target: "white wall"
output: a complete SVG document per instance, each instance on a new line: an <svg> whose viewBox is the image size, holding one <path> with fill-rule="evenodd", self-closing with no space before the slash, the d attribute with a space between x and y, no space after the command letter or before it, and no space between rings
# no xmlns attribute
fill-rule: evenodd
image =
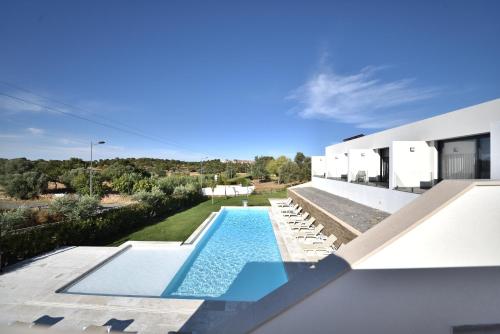
<svg viewBox="0 0 500 334"><path fill-rule="evenodd" d="M420 187L420 181L429 181L433 179L437 179L437 149L433 146L424 141L394 141L390 149L393 162L390 171L391 178L390 185L392 189L397 186L402 187ZM413 153L410 148L414 149Z"/></svg>
<svg viewBox="0 0 500 334"><path fill-rule="evenodd" d="M214 190L213 193L214 196L226 196L224 195L231 196L246 195L247 193L250 194L255 190L254 186L245 187L240 185L230 185L226 186L222 185L217 185ZM202 191L205 196L212 196L212 188L206 187L208 188L203 188Z"/></svg>
<svg viewBox="0 0 500 334"><path fill-rule="evenodd" d="M326 174L326 157L324 156L312 156L311 159L311 170L312 176L316 175L320 175L321 176L325 174Z"/></svg>
<svg viewBox="0 0 500 334"><path fill-rule="evenodd" d="M331 333L354 334L364 333L387 334L416 333L437 334L451 333L451 326L499 323L500 297L500 268L415 269L393 270L356 270L350 271L265 323L252 332L261 334L288 333Z"/></svg>
<svg viewBox="0 0 500 334"><path fill-rule="evenodd" d="M416 194L383 188L357 184L346 182L313 177L311 182L312 186L319 189L351 200L389 213L393 213L409 203L420 195Z"/></svg>
<svg viewBox="0 0 500 334"><path fill-rule="evenodd" d="M500 179L500 122L496 122L491 125L491 136L490 140L491 148L491 179Z"/></svg>
<svg viewBox="0 0 500 334"><path fill-rule="evenodd" d="M500 186L476 186L428 219L366 259L354 265L356 269L392 268L411 268L485 266L500 266Z"/></svg>
<svg viewBox="0 0 500 334"><path fill-rule="evenodd" d="M353 149L349 150L348 157L348 181L355 180L357 176L359 171L365 171L368 177L374 177L380 175L380 155L375 150L371 149Z"/></svg>
<svg viewBox="0 0 500 334"><path fill-rule="evenodd" d="M353 140L337 144L326 147L325 152L327 156L345 152L350 149L374 149L386 147L390 147L393 141L428 141L454 138L490 132L492 123L500 122L500 99L496 99L485 103L462 109L423 120L380 132Z"/></svg>
<svg viewBox="0 0 500 334"><path fill-rule="evenodd" d="M342 176L340 175L348 174L348 159L347 152L343 153L341 153L334 155L330 155L326 156L327 162L327 177L332 177L339 178Z"/></svg>

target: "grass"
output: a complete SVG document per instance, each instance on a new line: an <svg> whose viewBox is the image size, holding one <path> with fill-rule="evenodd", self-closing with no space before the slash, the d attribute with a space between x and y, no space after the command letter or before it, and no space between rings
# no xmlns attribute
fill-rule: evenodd
<svg viewBox="0 0 500 334"><path fill-rule="evenodd" d="M214 198L214 205L211 199L205 201L189 209L171 216L155 224L143 228L123 237L111 244L113 246L119 245L124 242L131 240L136 241L185 241L199 225L208 217L211 212L219 211L222 206L242 206L242 200L247 198L244 196L239 196L230 198ZM255 194L248 197L248 205L253 206L269 206L268 198L286 198L286 190L280 191Z"/></svg>

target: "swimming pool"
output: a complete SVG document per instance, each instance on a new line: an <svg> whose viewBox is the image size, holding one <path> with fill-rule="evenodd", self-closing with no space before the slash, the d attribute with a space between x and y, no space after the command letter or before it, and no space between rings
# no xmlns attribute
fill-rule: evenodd
<svg viewBox="0 0 500 334"><path fill-rule="evenodd" d="M131 247L82 278L64 291L68 293L138 296L169 298L198 299L236 301L256 301L288 281L287 275L276 240L267 208L226 208L222 209L194 244L168 247Z"/></svg>

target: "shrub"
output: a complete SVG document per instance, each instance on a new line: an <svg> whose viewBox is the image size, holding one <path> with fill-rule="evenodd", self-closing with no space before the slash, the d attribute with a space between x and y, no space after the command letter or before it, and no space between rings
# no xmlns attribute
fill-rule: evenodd
<svg viewBox="0 0 500 334"><path fill-rule="evenodd" d="M118 192L131 195L133 192L134 186L136 182L143 178L140 174L134 173L126 173L115 179L113 180L112 185L113 190L118 191Z"/></svg>
<svg viewBox="0 0 500 334"><path fill-rule="evenodd" d="M159 188L167 195L172 195L176 187L181 185L185 185L191 183L197 183L198 181L196 177L184 176L167 176L169 177L164 177L157 179L156 183Z"/></svg>
<svg viewBox="0 0 500 334"><path fill-rule="evenodd" d="M67 187L81 195L90 195L90 178L89 171L83 168L77 168L69 171L65 173L60 177L60 181L66 185ZM103 185L103 181L102 177L99 173L94 171L92 177L92 185L93 195L96 195L100 197L104 194L106 189Z"/></svg>
<svg viewBox="0 0 500 334"><path fill-rule="evenodd" d="M152 190L155 185L155 181L149 178L145 178L145 179L138 180L134 185L133 188L133 192L135 193L143 191L149 192L152 191Z"/></svg>
<svg viewBox="0 0 500 334"><path fill-rule="evenodd" d="M48 183L48 179L46 175L39 172L32 171L19 174L14 174L10 177L8 177L4 180L5 184L5 190L9 196L15 197L21 199L30 199L35 197L39 195L47 190Z"/></svg>
<svg viewBox="0 0 500 334"><path fill-rule="evenodd" d="M153 208L157 208L161 206L161 205L165 203L166 197L165 193L158 188L159 187L154 187L150 192L144 191L140 191L133 196L134 199L145 204L150 206Z"/></svg>
<svg viewBox="0 0 500 334"><path fill-rule="evenodd" d="M13 210L8 210L0 213L0 221L1 227L3 232L10 230L17 229L29 226L33 224L34 218L33 212L30 208L24 207L20 207Z"/></svg>
<svg viewBox="0 0 500 334"><path fill-rule="evenodd" d="M54 216L57 220L61 220L76 221L89 218L96 214L99 207L99 202L97 198L86 195L78 197L76 196L65 196L57 198L49 204L49 213Z"/></svg>

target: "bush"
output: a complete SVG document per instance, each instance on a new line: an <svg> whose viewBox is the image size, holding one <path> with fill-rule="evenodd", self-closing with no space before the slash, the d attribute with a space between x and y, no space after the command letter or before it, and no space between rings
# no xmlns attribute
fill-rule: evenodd
<svg viewBox="0 0 500 334"><path fill-rule="evenodd" d="M148 192L152 191L152 190L155 185L155 181L149 178L145 178L145 179L138 180L134 185L133 188L133 192L136 193L144 191Z"/></svg>
<svg viewBox="0 0 500 334"><path fill-rule="evenodd" d="M144 177L139 174L135 173L126 173L115 179L113 180L112 185L113 190L114 190L120 193L131 195L133 192L134 187L136 182L137 182L143 178Z"/></svg>
<svg viewBox="0 0 500 334"><path fill-rule="evenodd" d="M89 171L83 168L77 168L69 171L65 173L60 177L60 181L66 185L70 189L76 192L81 195L90 195L90 178ZM98 173L94 171L92 177L92 185L93 195L96 195L100 197L104 195L106 189L103 185L103 181L102 176Z"/></svg>
<svg viewBox="0 0 500 334"><path fill-rule="evenodd" d="M48 179L46 175L39 172L32 171L19 174L13 174L12 176L5 178L4 182L5 186L5 190L9 196L21 199L30 199L35 197L41 194L47 190L48 183Z"/></svg>
<svg viewBox="0 0 500 334"><path fill-rule="evenodd" d="M198 193L183 198L167 197L158 189L154 189L149 193L142 193L134 195L142 198L141 203L107 211L97 215L92 215L86 219L69 219L58 223L46 224L26 229L9 231L3 236L1 242L3 254L2 262L9 264L67 245L83 246L88 245L104 245L116 240L122 235L155 222L153 218L159 214L164 215L173 213L197 203L204 198ZM72 206L68 204L63 207Z"/></svg>
<svg viewBox="0 0 500 334"><path fill-rule="evenodd" d="M150 192L144 191L140 191L133 196L134 199L147 205L152 207L153 208L157 208L164 204L166 200L166 196L164 192L162 192L158 187L154 187Z"/></svg>
<svg viewBox="0 0 500 334"><path fill-rule="evenodd" d="M55 216L57 220L78 221L82 219L87 219L95 215L98 210L99 206L99 200L95 197L85 195L80 197L74 196L65 196L57 198L49 204L49 213L54 216Z"/></svg>
<svg viewBox="0 0 500 334"><path fill-rule="evenodd" d="M198 183L198 178L194 177L186 176L167 176L169 177L164 177L157 179L156 184L159 188L160 190L164 192L167 196L172 195L176 187L182 185L186 185L192 183Z"/></svg>
<svg viewBox="0 0 500 334"><path fill-rule="evenodd" d="M34 218L33 211L26 207L19 207L19 208L12 210L5 211L0 213L0 222L3 233L10 230L17 229L29 226L33 224Z"/></svg>

